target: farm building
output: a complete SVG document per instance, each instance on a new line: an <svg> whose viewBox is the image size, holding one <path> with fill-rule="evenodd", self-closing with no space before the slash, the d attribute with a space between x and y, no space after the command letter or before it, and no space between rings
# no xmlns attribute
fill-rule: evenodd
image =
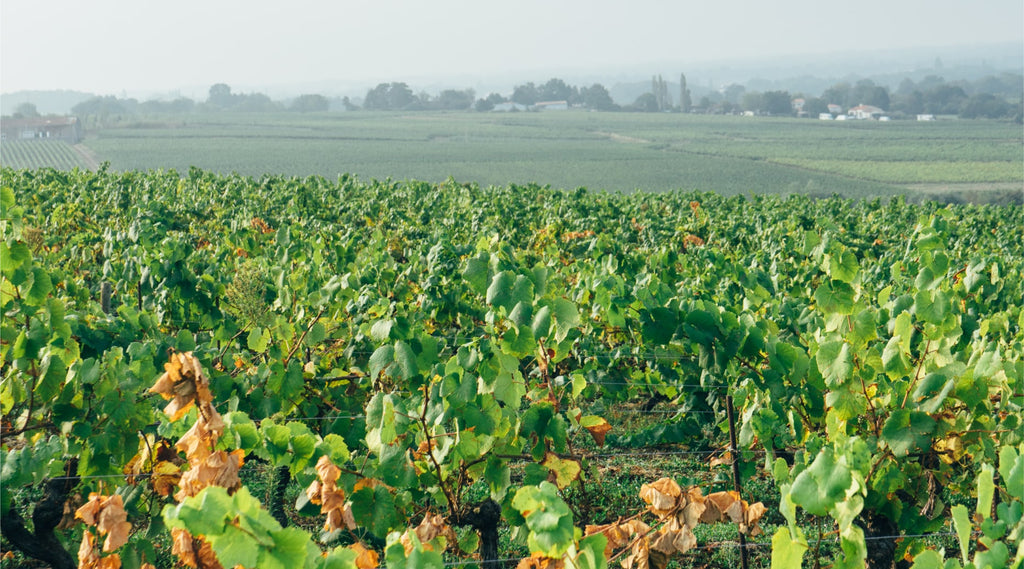
<svg viewBox="0 0 1024 569"><path fill-rule="evenodd" d="M65 117L13 118L3 118L0 122L0 136L4 140L31 140L36 139L63 140L73 144L79 142L83 136L80 122L77 117L67 116Z"/></svg>
<svg viewBox="0 0 1024 569"><path fill-rule="evenodd" d="M862 104L852 108L847 113L851 118L858 119L871 119L880 117L885 111L882 109L874 106Z"/></svg>
<svg viewBox="0 0 1024 569"><path fill-rule="evenodd" d="M498 112L527 111L528 109L528 106L513 102L505 102L503 103L499 103L494 105L493 111Z"/></svg>
<svg viewBox="0 0 1024 569"><path fill-rule="evenodd" d="M843 107L837 104L828 104L827 108L829 113L833 115L838 115L843 113Z"/></svg>
<svg viewBox="0 0 1024 569"><path fill-rule="evenodd" d="M553 101L539 102L534 104L533 107L538 110L568 110L569 106L567 101L561 100L563 101Z"/></svg>

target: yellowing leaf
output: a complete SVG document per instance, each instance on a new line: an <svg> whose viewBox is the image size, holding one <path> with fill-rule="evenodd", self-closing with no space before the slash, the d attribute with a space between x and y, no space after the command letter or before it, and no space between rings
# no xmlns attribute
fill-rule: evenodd
<svg viewBox="0 0 1024 569"><path fill-rule="evenodd" d="M612 430L611 425L602 417L590 415L592 416L586 416L580 419L580 423L590 434L598 446L603 446L607 433Z"/></svg>
<svg viewBox="0 0 1024 569"><path fill-rule="evenodd" d="M550 470L551 476L549 480L553 482L561 489L568 487L571 483L579 477L581 470L579 462L571 459L561 459L555 454L549 452L541 464Z"/></svg>

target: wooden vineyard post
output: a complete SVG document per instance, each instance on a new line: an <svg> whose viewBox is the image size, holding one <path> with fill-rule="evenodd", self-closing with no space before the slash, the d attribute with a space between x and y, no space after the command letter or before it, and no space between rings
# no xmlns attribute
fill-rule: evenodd
<svg viewBox="0 0 1024 569"><path fill-rule="evenodd" d="M726 395L727 412L729 425L730 447L730 451L732 455L732 470L734 489L738 496L741 494L741 490L739 466L740 457L737 447L737 441L735 423L735 414L732 395ZM748 569L748 564L745 532L739 531L739 541L741 557L741 569Z"/></svg>

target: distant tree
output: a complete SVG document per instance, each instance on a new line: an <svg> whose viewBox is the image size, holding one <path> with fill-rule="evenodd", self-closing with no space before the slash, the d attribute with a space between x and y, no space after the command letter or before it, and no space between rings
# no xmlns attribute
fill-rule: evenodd
<svg viewBox="0 0 1024 569"><path fill-rule="evenodd" d="M690 112L692 106L692 102L690 90L688 89L685 74L681 73L680 76L680 111L686 113Z"/></svg>
<svg viewBox="0 0 1024 569"><path fill-rule="evenodd" d="M406 109L419 101L407 84L400 82L393 82L389 84L385 83L379 84L368 92L364 101L364 107L369 110L397 110Z"/></svg>
<svg viewBox="0 0 1024 569"><path fill-rule="evenodd" d="M920 90L916 90L905 94L898 94L893 97L891 103L891 110L895 113L902 113L908 115L915 115L925 113L924 96Z"/></svg>
<svg viewBox="0 0 1024 569"><path fill-rule="evenodd" d="M828 113L828 102L824 99L816 97L807 97L805 101L803 109L810 117L815 118L824 113Z"/></svg>
<svg viewBox="0 0 1024 569"><path fill-rule="evenodd" d="M410 87L405 82L392 82L390 88L388 95L389 108L398 110L406 108L414 104L417 100Z"/></svg>
<svg viewBox="0 0 1024 569"><path fill-rule="evenodd" d="M102 97L95 97L82 102L71 108L73 114L81 116L91 116L105 117L125 114L128 112L125 104L120 100L113 96L106 96Z"/></svg>
<svg viewBox="0 0 1024 569"><path fill-rule="evenodd" d="M35 118L41 116L34 104L29 102L23 102L16 107L13 117L16 118Z"/></svg>
<svg viewBox="0 0 1024 569"><path fill-rule="evenodd" d="M923 94L946 83L945 79L942 77L937 75L931 74L920 80L917 84L917 90L920 90Z"/></svg>
<svg viewBox="0 0 1024 569"><path fill-rule="evenodd" d="M290 110L300 112L325 112L329 110L330 102L326 97L318 94L303 94L295 99L290 106Z"/></svg>
<svg viewBox="0 0 1024 569"><path fill-rule="evenodd" d="M482 98L477 100L474 104L474 109L479 112L487 112L493 110L496 105L486 98Z"/></svg>
<svg viewBox="0 0 1024 569"><path fill-rule="evenodd" d="M231 109L243 112L273 112L282 110L283 106L279 103L275 102L268 96L262 93L253 93L241 95L232 95L236 102Z"/></svg>
<svg viewBox="0 0 1024 569"><path fill-rule="evenodd" d="M605 111L618 110L618 105L615 104L608 91L601 83L596 83L588 87L584 87L580 89L580 97L584 106L590 109Z"/></svg>
<svg viewBox="0 0 1024 569"><path fill-rule="evenodd" d="M236 98L231 91L231 87L223 83L219 83L211 86L208 95L207 103L216 107L223 108L229 108L235 105Z"/></svg>
<svg viewBox="0 0 1024 569"><path fill-rule="evenodd" d="M342 105L346 111L354 111L359 109L359 106L353 103L347 95L342 98Z"/></svg>
<svg viewBox="0 0 1024 569"><path fill-rule="evenodd" d="M652 87L651 92L655 97L658 109L656 110L663 111L673 107L667 84L660 75L652 76Z"/></svg>
<svg viewBox="0 0 1024 569"><path fill-rule="evenodd" d="M546 101L570 101L576 98L578 93L575 87L567 85L563 80L556 78L552 78L536 89L537 102Z"/></svg>
<svg viewBox="0 0 1024 569"><path fill-rule="evenodd" d="M473 105L475 94L474 89L458 90L447 89L441 92L434 103L433 107L445 110L463 110L468 109Z"/></svg>
<svg viewBox="0 0 1024 569"><path fill-rule="evenodd" d="M511 97L511 101L520 104L530 106L541 100L539 97L539 91L533 82L525 83L527 84L515 86Z"/></svg>
<svg viewBox="0 0 1024 569"><path fill-rule="evenodd" d="M742 100L742 108L746 111L756 112L764 110L764 101L763 94L757 91L749 91L744 94Z"/></svg>
<svg viewBox="0 0 1024 569"><path fill-rule="evenodd" d="M830 87L823 92L821 98L826 100L828 104L835 104L846 108L857 105L858 102L852 100L852 88L850 84L845 82L840 82Z"/></svg>
<svg viewBox="0 0 1024 569"><path fill-rule="evenodd" d="M913 80L909 78L904 78L900 83L895 93L897 95L905 96L910 94L917 90L917 86Z"/></svg>
<svg viewBox="0 0 1024 569"><path fill-rule="evenodd" d="M961 87L946 84L942 84L924 93L924 106L926 111L931 114L958 114L964 102L968 97Z"/></svg>
<svg viewBox="0 0 1024 569"><path fill-rule="evenodd" d="M731 84L722 89L722 96L728 101L737 104L741 103L743 96L747 90L743 85L735 84Z"/></svg>
<svg viewBox="0 0 1024 569"><path fill-rule="evenodd" d="M146 114L182 114L192 112L195 107L195 102L188 98L180 97L172 101L148 100L139 104L137 111Z"/></svg>
<svg viewBox="0 0 1024 569"><path fill-rule="evenodd" d="M964 102L960 113L960 117L965 118L989 118L993 119L998 118L1011 117L1014 113L1015 109L1012 105L1003 99L989 93L980 93L971 96Z"/></svg>
<svg viewBox="0 0 1024 569"><path fill-rule="evenodd" d="M657 97L652 93L645 93L636 99L632 106L637 110L644 112L657 112L660 110Z"/></svg>
<svg viewBox="0 0 1024 569"><path fill-rule="evenodd" d="M763 93L763 109L771 115L782 116L793 114L792 97L788 91L768 91Z"/></svg>

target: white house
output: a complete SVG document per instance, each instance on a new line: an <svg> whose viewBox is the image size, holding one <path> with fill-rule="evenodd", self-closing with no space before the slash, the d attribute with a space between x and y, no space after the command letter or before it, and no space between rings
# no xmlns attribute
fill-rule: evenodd
<svg viewBox="0 0 1024 569"><path fill-rule="evenodd" d="M819 120L833 120L833 115L830 113L819 113Z"/></svg>
<svg viewBox="0 0 1024 569"><path fill-rule="evenodd" d="M882 109L874 106L861 104L850 109L847 114L850 118L859 119L868 119L877 118L886 112Z"/></svg>
<svg viewBox="0 0 1024 569"><path fill-rule="evenodd" d="M932 114L918 114L915 118L919 121L932 121L936 120L934 115Z"/></svg>
<svg viewBox="0 0 1024 569"><path fill-rule="evenodd" d="M843 110L842 106L835 104L828 104L827 107L829 113L833 115L837 115L842 114Z"/></svg>
<svg viewBox="0 0 1024 569"><path fill-rule="evenodd" d="M535 103L533 106L535 109L544 111L549 110L568 110L569 106L567 101L564 100L560 101L548 101Z"/></svg>

